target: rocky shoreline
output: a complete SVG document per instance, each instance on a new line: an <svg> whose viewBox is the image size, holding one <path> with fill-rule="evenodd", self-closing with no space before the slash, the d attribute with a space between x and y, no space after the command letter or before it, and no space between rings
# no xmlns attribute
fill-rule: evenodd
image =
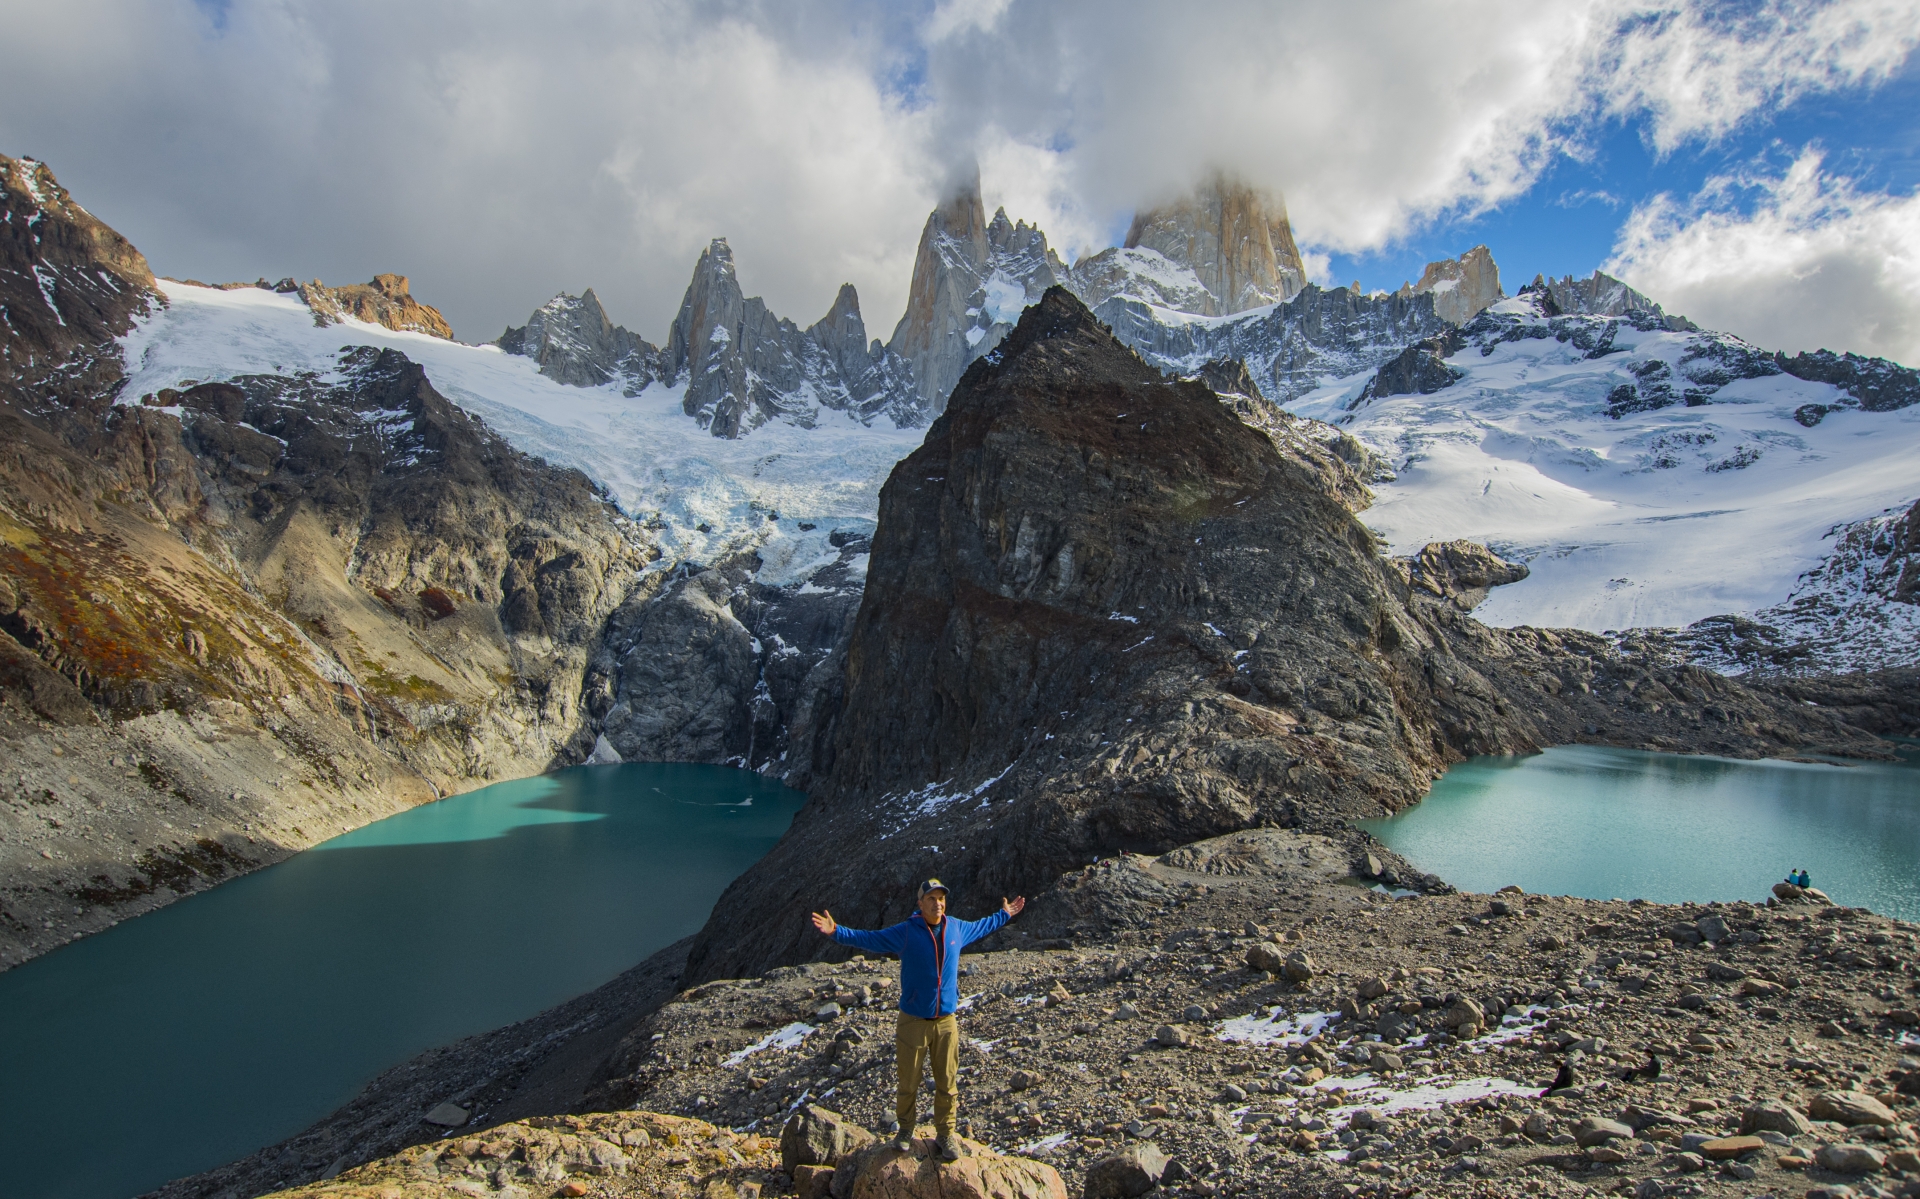
<svg viewBox="0 0 1920 1199"><path fill-rule="evenodd" d="M968 955L963 979L962 1128L976 1143L1050 1164L1077 1196L1098 1162L1151 1145L1172 1163L1158 1183L1166 1195L1847 1195L1920 1194L1914 1123L1920 1085L1920 966L1915 926L1852 908L1811 903L1660 904L1529 895L1395 894L1349 870L1346 847L1312 834L1261 828L1196 843L1157 857L1113 857L1063 878L986 952ZM797 1114L819 1105L864 1128L878 1128L891 1103L892 964L854 957L704 984L682 992L633 1023L574 1112L638 1111L703 1121L738 1138L764 1138L756 1184L764 1195L793 1193L796 1180L764 1148ZM495 1133L415 1124L415 1136L432 1140L433 1176L421 1173L422 1151L372 1163L300 1194L359 1195L410 1177L405 1194L563 1194L650 1194L624 1175L586 1171L531 1184L462 1145L493 1143ZM415 1118L444 1097L418 1087ZM684 1193L700 1194L709 1177L686 1176ZM1571 1083L1543 1095L1565 1068ZM167 1195L217 1193L175 1185Z"/></svg>

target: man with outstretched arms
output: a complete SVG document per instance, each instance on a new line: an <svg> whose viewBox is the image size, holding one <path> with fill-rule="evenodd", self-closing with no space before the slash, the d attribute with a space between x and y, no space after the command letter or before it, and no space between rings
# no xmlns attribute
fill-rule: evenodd
<svg viewBox="0 0 1920 1199"><path fill-rule="evenodd" d="M811 914L815 929L843 944L878 953L897 954L901 961L899 1011L896 1040L897 1074L895 1149L910 1153L923 1062L930 1061L935 1083L934 1121L939 1155L949 1161L959 1156L956 1142L958 965L962 948L999 930L1025 907L1025 897L1002 901L1000 909L975 922L946 915L947 890L938 878L925 881L919 888L918 911L904 921L880 930L860 930L839 925L828 911Z"/></svg>

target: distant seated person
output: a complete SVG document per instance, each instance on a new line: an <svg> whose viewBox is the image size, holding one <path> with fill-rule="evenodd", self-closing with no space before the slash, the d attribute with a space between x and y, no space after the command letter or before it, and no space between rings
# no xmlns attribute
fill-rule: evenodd
<svg viewBox="0 0 1920 1199"><path fill-rule="evenodd" d="M1804 889L1812 887L1809 873L1803 868L1798 871L1796 880L1796 884Z"/></svg>

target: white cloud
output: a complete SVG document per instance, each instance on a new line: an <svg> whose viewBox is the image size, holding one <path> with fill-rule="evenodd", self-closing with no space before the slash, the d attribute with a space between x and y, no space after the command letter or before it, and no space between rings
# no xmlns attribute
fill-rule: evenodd
<svg viewBox="0 0 1920 1199"><path fill-rule="evenodd" d="M1901 196L1859 191L1851 179L1823 172L1821 152L1810 147L1783 172L1718 177L1685 203L1663 194L1636 208L1624 226L1612 260L1603 268L1705 326L1732 330L1761 346L1792 351L1825 348L1888 357L1907 364L1920 364L1920 193Z"/></svg>
<svg viewBox="0 0 1920 1199"><path fill-rule="evenodd" d="M1733 20L1712 2L1389 0L1364 10L1306 0L1219 0L1203 8L1096 0L943 0L902 7L879 0L637 0L529 7L436 0L264 0L234 5L221 29L189 0L70 0L9 5L0 58L0 150L43 156L79 197L145 249L161 272L213 279L288 274L342 281L398 269L469 338L490 337L558 290L595 286L615 317L654 339L663 335L699 251L713 235L731 239L746 287L803 324L823 313L842 280L858 285L870 330L884 337L902 308L919 227L956 163L978 156L987 193L1074 253L1100 249L1133 210L1222 167L1285 194L1302 240L1316 253L1377 250L1438 217L1495 206L1523 194L1559 154L1581 154L1595 121L1644 118L1657 146L1714 138L1811 91L1880 80L1920 43L1920 6L1883 0L1745 4Z"/></svg>

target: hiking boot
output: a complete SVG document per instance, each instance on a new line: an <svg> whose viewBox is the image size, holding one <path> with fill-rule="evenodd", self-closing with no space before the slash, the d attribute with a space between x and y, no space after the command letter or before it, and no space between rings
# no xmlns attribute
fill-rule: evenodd
<svg viewBox="0 0 1920 1199"><path fill-rule="evenodd" d="M960 1148L956 1138L949 1136L939 1138L936 1142L936 1150L940 1160L947 1162L957 1161L960 1156Z"/></svg>
<svg viewBox="0 0 1920 1199"><path fill-rule="evenodd" d="M891 1148L897 1152L906 1153L912 1153L914 1146L913 1138L903 1130L895 1135L891 1142Z"/></svg>

